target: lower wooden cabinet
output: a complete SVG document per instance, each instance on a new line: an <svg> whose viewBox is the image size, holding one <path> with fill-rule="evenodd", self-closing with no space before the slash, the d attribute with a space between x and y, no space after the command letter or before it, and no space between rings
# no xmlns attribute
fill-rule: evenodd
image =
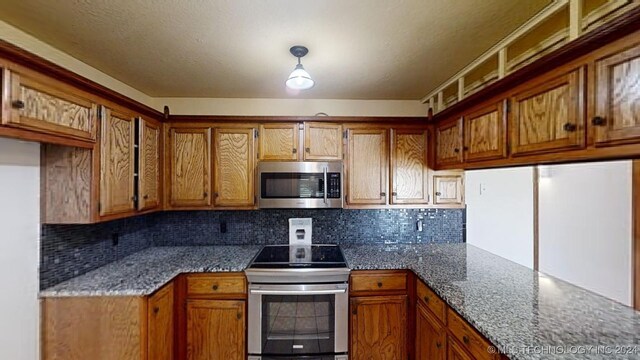
<svg viewBox="0 0 640 360"><path fill-rule="evenodd" d="M153 360L169 360L174 359L175 344L174 337L175 318L174 309L174 284L170 283L149 298L147 311L148 325L148 359Z"/></svg>
<svg viewBox="0 0 640 360"><path fill-rule="evenodd" d="M187 300L187 334L186 339L188 360L245 360L246 336L245 301L231 300Z"/></svg>
<svg viewBox="0 0 640 360"><path fill-rule="evenodd" d="M452 337L448 342L447 349L447 360L477 360L469 354L464 350L462 348Z"/></svg>
<svg viewBox="0 0 640 360"><path fill-rule="evenodd" d="M352 298L350 303L351 319L351 346L350 359L357 360L382 359L389 360L406 360L407 318L408 298L405 294L396 296L376 296Z"/></svg>
<svg viewBox="0 0 640 360"><path fill-rule="evenodd" d="M446 329L444 325L439 322L435 316L426 309L423 305L419 303L416 309L416 360L442 360L446 359Z"/></svg>

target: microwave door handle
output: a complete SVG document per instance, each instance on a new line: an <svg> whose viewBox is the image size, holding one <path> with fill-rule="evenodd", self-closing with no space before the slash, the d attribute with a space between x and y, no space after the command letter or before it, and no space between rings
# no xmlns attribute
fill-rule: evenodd
<svg viewBox="0 0 640 360"><path fill-rule="evenodd" d="M327 204L328 200L327 201L328 186L327 179L328 181L327 172L327 167L324 167L323 177L324 181L324 185L323 198L324 204Z"/></svg>

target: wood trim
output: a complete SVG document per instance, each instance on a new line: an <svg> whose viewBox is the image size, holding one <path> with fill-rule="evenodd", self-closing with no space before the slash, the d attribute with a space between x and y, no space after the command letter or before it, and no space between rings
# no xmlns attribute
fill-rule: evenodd
<svg viewBox="0 0 640 360"><path fill-rule="evenodd" d="M636 310L640 310L640 160L633 160L632 171L632 221L633 231L632 254L632 275L633 281L632 285L633 305Z"/></svg>
<svg viewBox="0 0 640 360"><path fill-rule="evenodd" d="M164 118L162 112L156 110L84 77L79 75L52 62L29 52L4 40L0 40L0 57L10 61L41 73L66 83L84 91L87 91L104 99L126 107L143 115L158 119Z"/></svg>
<svg viewBox="0 0 640 360"><path fill-rule="evenodd" d="M383 122L394 123L407 123L420 125L424 125L428 120L428 116L402 117L391 116L387 117L379 116L368 117L358 116L323 116L319 117L309 116L240 116L218 115L169 115L169 121L178 123L182 122L211 123L222 123L226 122L247 123L256 123L309 122L349 123L378 123Z"/></svg>
<svg viewBox="0 0 640 360"><path fill-rule="evenodd" d="M431 121L435 122L452 117L473 106L483 102L488 98L501 94L529 80L563 64L579 58L607 44L640 30L640 7L636 7L628 12L593 30L574 41L568 43L557 50L550 53L488 86L484 89L466 97L454 105L441 111L435 115Z"/></svg>

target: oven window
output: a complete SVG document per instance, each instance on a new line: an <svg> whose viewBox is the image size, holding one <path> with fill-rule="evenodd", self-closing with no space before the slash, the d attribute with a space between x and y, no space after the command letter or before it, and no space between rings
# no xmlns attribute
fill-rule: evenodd
<svg viewBox="0 0 640 360"><path fill-rule="evenodd" d="M335 353L335 295L262 295L262 335L263 343L262 347L263 355L327 354Z"/></svg>
<svg viewBox="0 0 640 360"><path fill-rule="evenodd" d="M274 199L320 198L324 197L324 173L261 173L261 197Z"/></svg>

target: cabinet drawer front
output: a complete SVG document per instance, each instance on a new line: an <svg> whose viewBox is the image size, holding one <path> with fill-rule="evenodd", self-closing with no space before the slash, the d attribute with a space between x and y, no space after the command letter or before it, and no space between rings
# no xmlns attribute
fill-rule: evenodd
<svg viewBox="0 0 640 360"><path fill-rule="evenodd" d="M454 338L458 341L460 345L477 359L480 360L487 359L485 360L495 359L496 355L488 352L487 350L491 343L489 342L473 328L453 310L449 309L448 314L448 327Z"/></svg>
<svg viewBox="0 0 640 360"><path fill-rule="evenodd" d="M246 294L246 288L245 277L241 275L197 275L191 275L187 276L187 289L188 295L208 295L231 294Z"/></svg>
<svg viewBox="0 0 640 360"><path fill-rule="evenodd" d="M70 136L76 138L94 141L96 139L97 107L94 103L71 92L75 90L62 85L57 86L48 84L51 80L37 81L29 77L20 75L12 72L10 76L11 81L10 98L11 114L5 123L11 126L21 127L53 134Z"/></svg>
<svg viewBox="0 0 640 360"><path fill-rule="evenodd" d="M406 290L407 286L407 279L406 274L402 273L387 274L381 273L358 273L351 276L351 291L379 291L402 290Z"/></svg>
<svg viewBox="0 0 640 360"><path fill-rule="evenodd" d="M419 301L423 304L441 321L446 325L446 305L443 300L421 281L418 281L417 288L417 296Z"/></svg>

